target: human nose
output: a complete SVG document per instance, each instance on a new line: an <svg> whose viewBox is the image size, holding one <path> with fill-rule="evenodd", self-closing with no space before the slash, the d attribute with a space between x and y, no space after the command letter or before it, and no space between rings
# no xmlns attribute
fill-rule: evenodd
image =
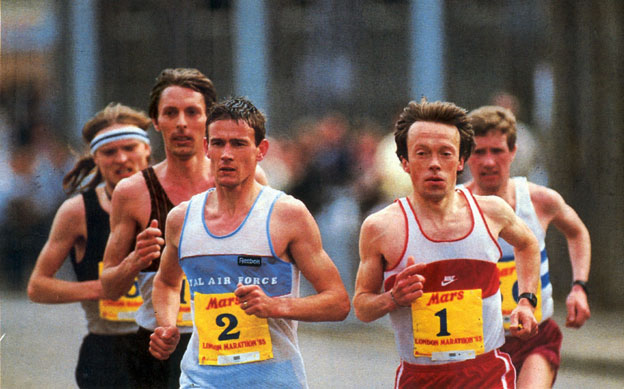
<svg viewBox="0 0 624 389"><path fill-rule="evenodd" d="M118 163L124 163L128 160L128 156L126 152L122 151L120 151L115 154L115 162Z"/></svg>
<svg viewBox="0 0 624 389"><path fill-rule="evenodd" d="M184 113L182 112L177 116L177 120L176 125L178 127L186 128L187 124L187 121Z"/></svg>
<svg viewBox="0 0 624 389"><path fill-rule="evenodd" d="M483 156L481 160L481 161L483 165L488 167L496 165L495 164L495 162L493 154L489 152L486 152Z"/></svg>
<svg viewBox="0 0 624 389"><path fill-rule="evenodd" d="M232 149L230 145L226 143L224 147L223 148L223 152L221 156L222 159L232 159Z"/></svg>
<svg viewBox="0 0 624 389"><path fill-rule="evenodd" d="M434 154L435 155L432 155L429 161L429 168L431 169L438 170L441 168L440 161L439 157L438 156Z"/></svg>

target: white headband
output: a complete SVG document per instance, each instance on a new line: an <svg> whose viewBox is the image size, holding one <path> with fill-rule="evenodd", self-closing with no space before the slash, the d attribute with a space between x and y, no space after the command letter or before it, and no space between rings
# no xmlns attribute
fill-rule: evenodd
<svg viewBox="0 0 624 389"><path fill-rule="evenodd" d="M134 126L128 126L120 128L95 136L90 143L90 148L92 155L98 149L102 146L115 141L129 139L136 139L145 143L149 146L150 142L146 132L138 127Z"/></svg>

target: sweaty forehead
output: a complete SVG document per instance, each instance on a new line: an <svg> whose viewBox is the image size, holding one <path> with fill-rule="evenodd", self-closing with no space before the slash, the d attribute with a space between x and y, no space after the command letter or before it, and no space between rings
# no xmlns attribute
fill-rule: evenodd
<svg viewBox="0 0 624 389"><path fill-rule="evenodd" d="M459 146L460 141L460 137L458 129L452 125L434 122L418 121L411 125L408 134L408 143L413 144L413 143L430 142L449 142Z"/></svg>
<svg viewBox="0 0 624 389"><path fill-rule="evenodd" d="M224 119L212 122L208 127L208 134L210 138L219 137L233 137L240 138L247 137L254 138L254 130L243 120Z"/></svg>
<svg viewBox="0 0 624 389"><path fill-rule="evenodd" d="M202 94L192 89L175 85L173 85L164 89L160 97L158 107L161 109L168 107L200 106L205 109L204 98Z"/></svg>
<svg viewBox="0 0 624 389"><path fill-rule="evenodd" d="M508 149L507 140L507 134L505 134L500 131L496 130L497 131L490 131L484 135L474 137L475 144L475 148L497 148Z"/></svg>

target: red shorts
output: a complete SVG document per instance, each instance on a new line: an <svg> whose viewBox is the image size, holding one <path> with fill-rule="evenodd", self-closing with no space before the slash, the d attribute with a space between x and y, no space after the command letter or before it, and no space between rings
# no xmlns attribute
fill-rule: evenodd
<svg viewBox="0 0 624 389"><path fill-rule="evenodd" d="M544 357L553 367L554 371L553 384L554 384L560 364L560 352L562 341L562 334L558 326L555 321L551 319L547 319L539 325L539 330L537 335L527 340L522 340L512 336L507 336L505 344L499 349L510 355L517 371L519 372L526 358L532 354L538 354Z"/></svg>
<svg viewBox="0 0 624 389"><path fill-rule="evenodd" d="M516 374L509 355L496 350L477 356L475 359L438 365L430 365L410 364L402 361L397 370L395 382L395 388L462 388L515 388Z"/></svg>

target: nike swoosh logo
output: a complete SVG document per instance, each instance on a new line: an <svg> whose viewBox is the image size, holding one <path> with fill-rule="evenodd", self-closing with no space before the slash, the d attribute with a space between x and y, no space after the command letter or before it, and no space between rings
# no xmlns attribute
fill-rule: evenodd
<svg viewBox="0 0 624 389"><path fill-rule="evenodd" d="M446 286L457 280L456 278L454 278L447 280L443 280L441 283L442 286Z"/></svg>

